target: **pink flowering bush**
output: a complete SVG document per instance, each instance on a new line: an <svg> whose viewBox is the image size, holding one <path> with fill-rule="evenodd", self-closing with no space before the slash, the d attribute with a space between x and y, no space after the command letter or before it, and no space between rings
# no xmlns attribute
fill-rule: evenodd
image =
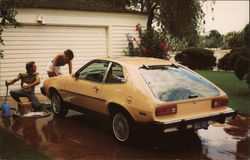
<svg viewBox="0 0 250 160"><path fill-rule="evenodd" d="M165 59L169 59L169 51L172 50L172 46L171 41L167 38L166 37L165 33L151 29L149 30L142 30L141 26L138 24L135 29L137 31L138 31L139 38L137 39L129 34L125 35L127 36L128 46L126 52L125 50L126 55L131 56L150 57L160 58Z"/></svg>

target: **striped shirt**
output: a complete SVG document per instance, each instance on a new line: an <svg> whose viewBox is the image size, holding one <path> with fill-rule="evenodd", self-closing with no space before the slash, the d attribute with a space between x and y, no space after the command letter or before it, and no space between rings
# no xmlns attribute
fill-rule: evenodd
<svg viewBox="0 0 250 160"><path fill-rule="evenodd" d="M36 81L36 80L39 75L39 73L32 73L32 74L25 72L21 73L20 72L17 78L19 81L21 78L21 89L25 91L25 92L34 93L35 86L28 88L30 87L24 87L23 84L25 83L30 84Z"/></svg>

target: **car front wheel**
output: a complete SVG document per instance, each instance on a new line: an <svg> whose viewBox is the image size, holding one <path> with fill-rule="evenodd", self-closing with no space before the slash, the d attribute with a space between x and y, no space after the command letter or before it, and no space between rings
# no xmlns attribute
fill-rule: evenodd
<svg viewBox="0 0 250 160"><path fill-rule="evenodd" d="M112 130L115 137L117 141L124 144L128 143L131 139L132 135L132 128L131 123L132 123L129 119L124 113L118 113L120 112L116 113L115 113L112 118Z"/></svg>
<svg viewBox="0 0 250 160"><path fill-rule="evenodd" d="M61 98L59 94L55 92L55 93L52 94L51 99L52 111L53 109L54 114L61 116L65 116L67 114L68 110L68 108Z"/></svg>

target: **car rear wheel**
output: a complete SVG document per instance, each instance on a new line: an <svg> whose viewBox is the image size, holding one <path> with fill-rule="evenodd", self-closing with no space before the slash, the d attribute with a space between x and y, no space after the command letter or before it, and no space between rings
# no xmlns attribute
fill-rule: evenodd
<svg viewBox="0 0 250 160"><path fill-rule="evenodd" d="M131 141L132 135L132 123L131 121L126 114L119 112L118 112L114 114L112 118L112 130L116 140L120 143L126 144L127 143Z"/></svg>
<svg viewBox="0 0 250 160"><path fill-rule="evenodd" d="M67 114L68 110L68 108L61 98L59 94L55 92L55 93L52 94L51 99L52 111L53 109L54 114L61 116L65 116Z"/></svg>

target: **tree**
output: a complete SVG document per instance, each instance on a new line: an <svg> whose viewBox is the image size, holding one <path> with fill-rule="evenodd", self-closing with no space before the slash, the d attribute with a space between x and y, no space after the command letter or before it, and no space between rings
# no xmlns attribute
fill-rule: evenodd
<svg viewBox="0 0 250 160"><path fill-rule="evenodd" d="M208 38L214 41L213 42L211 45L211 48L219 48L221 46L223 37L217 30L211 30L209 33Z"/></svg>
<svg viewBox="0 0 250 160"><path fill-rule="evenodd" d="M208 37L208 38L212 38L213 37L219 40L221 40L222 37L220 33L216 30L210 30Z"/></svg>
<svg viewBox="0 0 250 160"><path fill-rule="evenodd" d="M16 21L15 17L17 13L16 9L15 9L17 5L16 4L18 3L17 0L0 0L0 21L1 19L0 26L0 44L3 45L4 45L4 41L2 37L2 35L4 28L6 28L7 25L14 25L14 27L20 27L21 25L22 24ZM3 50L0 50L0 59L3 58Z"/></svg>
<svg viewBox="0 0 250 160"><path fill-rule="evenodd" d="M245 32L239 32L236 34L228 40L228 44L231 49L245 46L244 33Z"/></svg>
<svg viewBox="0 0 250 160"><path fill-rule="evenodd" d="M197 36L199 27L201 23L201 21L204 15L201 6L202 1L198 0L185 0L187 1L179 0L162 0L160 4L159 3L160 8L159 17L160 17L160 21L162 24L162 28L165 29L174 36L181 39L185 38L189 40L194 38L194 36Z"/></svg>
<svg viewBox="0 0 250 160"><path fill-rule="evenodd" d="M209 35L204 37L204 47L209 48L217 48L221 47L222 43L223 37L217 30L210 30L209 33Z"/></svg>
<svg viewBox="0 0 250 160"><path fill-rule="evenodd" d="M245 45L250 48L250 23L246 25L244 29L244 33Z"/></svg>
<svg viewBox="0 0 250 160"><path fill-rule="evenodd" d="M231 49L240 47L244 47L245 45L244 32L242 31L237 32L233 31L234 32L228 32L224 37L223 44L224 42L224 48L229 48Z"/></svg>
<svg viewBox="0 0 250 160"><path fill-rule="evenodd" d="M184 0L186 1L180 0L121 0L123 1L115 0L108 0L109 3L120 7L125 7L130 9L139 11L148 15L147 26L148 30L152 29L153 22L157 22L157 24L161 27L163 31L167 30L169 34L180 39L186 38L186 39L190 40L197 36L199 27L201 25L204 14L202 10L202 1L198 0Z"/></svg>

